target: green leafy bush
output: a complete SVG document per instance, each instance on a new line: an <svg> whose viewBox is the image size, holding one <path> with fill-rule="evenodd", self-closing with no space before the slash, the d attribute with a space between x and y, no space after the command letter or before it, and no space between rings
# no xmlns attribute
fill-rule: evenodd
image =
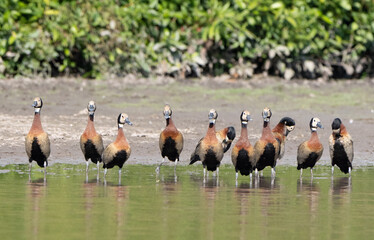
<svg viewBox="0 0 374 240"><path fill-rule="evenodd" d="M374 73L374 5L372 0L278 0L183 0L109 0L105 1L93 0L77 1L57 0L5 0L0 2L0 76L30 75L41 74L47 76L54 76L62 74L74 74L95 78L107 74L123 75L130 73L140 73L144 75L157 74L186 77L204 74L216 74L229 73L236 77L248 77L257 72L264 72L288 78L297 77L317 78L344 77L359 77Z"/></svg>

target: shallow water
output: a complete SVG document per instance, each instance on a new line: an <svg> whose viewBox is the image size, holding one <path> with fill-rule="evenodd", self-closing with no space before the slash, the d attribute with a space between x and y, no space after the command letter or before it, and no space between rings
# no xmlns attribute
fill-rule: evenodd
<svg viewBox="0 0 374 240"><path fill-rule="evenodd" d="M333 180L330 175L330 168L321 166L315 169L313 181L306 170L302 181L299 180L299 172L293 167L281 166L277 168L277 175L273 182L270 176L270 170L266 169L259 181L250 182L248 177L240 176L236 184L233 166L221 166L219 179L210 175L207 181L203 181L202 166L179 166L175 177L172 166L163 166L158 178L155 173L155 166L143 165L125 165L119 184L117 168L112 169L104 182L102 170L98 181L96 168L92 164L87 179L84 165L55 164L50 167L45 181L41 171L35 165L29 180L28 165L10 165L0 168L0 200L1 204L0 225L0 235L15 239L80 239L84 238L127 239L141 238L160 239L244 239L253 238L274 239L370 239L374 233L374 167L354 169L351 179L336 170Z"/></svg>

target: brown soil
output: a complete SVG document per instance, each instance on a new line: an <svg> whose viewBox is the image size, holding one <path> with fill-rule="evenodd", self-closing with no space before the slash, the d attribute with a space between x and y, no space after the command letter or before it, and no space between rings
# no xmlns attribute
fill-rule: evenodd
<svg viewBox="0 0 374 240"><path fill-rule="evenodd" d="M117 115L125 111L134 125L125 127L125 132L133 151L127 164L155 164L161 161L160 151L158 147L158 137L165 124L162 112L164 103L168 103L172 106L174 122L184 135L185 143L181 158L181 164L188 164L190 155L194 149L198 140L205 134L207 127L207 115L210 108L215 108L218 112L217 129L232 125L236 128L237 138L240 133L239 116L242 110L247 109L252 113L253 122L249 123L249 134L252 145L260 137L262 124L261 113L264 106L271 107L273 114L271 123L273 127L284 115L296 119L296 127L287 140L285 157L277 164L296 165L296 147L310 136L308 125L311 118L316 116L320 118L325 128L318 132L325 149L320 164L329 164L328 141L332 120L336 117L340 117L354 139L355 155L354 166L364 166L373 165L374 139L374 80L365 80L330 82L306 81L286 81L274 78L259 77L249 80L231 80L225 76L213 79L191 80L181 80L158 78L152 79L138 79L130 76L123 79L97 80L88 80L67 78L47 79L20 79L0 80L0 165L29 163L24 148L24 138L30 128L33 117L32 99L36 96L43 97L42 121L43 127L49 134L51 141L51 149L50 164L57 163L84 164L84 159L79 146L79 138L86 126L87 116L85 109L89 100L95 100L97 104L95 119L96 130L102 134L105 146L115 139ZM224 157L223 163L231 163L230 150ZM349 95L349 99L345 99L345 95Z"/></svg>

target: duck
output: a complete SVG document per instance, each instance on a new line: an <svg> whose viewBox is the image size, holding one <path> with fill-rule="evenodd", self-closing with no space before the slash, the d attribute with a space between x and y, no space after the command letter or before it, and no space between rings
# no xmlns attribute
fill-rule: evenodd
<svg viewBox="0 0 374 240"><path fill-rule="evenodd" d="M332 123L332 133L329 138L329 150L331 159L332 169L332 175L334 172L334 166L337 165L342 172L346 174L349 173L351 176L352 167L352 163L354 155L353 146L353 141L345 126L339 118L335 118Z"/></svg>
<svg viewBox="0 0 374 240"><path fill-rule="evenodd" d="M255 155L255 164L256 162L255 171L258 177L258 171L263 170L266 166L270 166L272 169L272 176L275 177L275 172L276 160L278 159L280 146L279 143L274 136L270 128L270 119L272 115L271 108L264 108L262 113L263 121L263 126L261 138L256 142L254 147Z"/></svg>
<svg viewBox="0 0 374 240"><path fill-rule="evenodd" d="M232 162L235 168L236 174L236 179L238 179L238 171L242 175L248 176L248 175L252 176L252 171L255 166L255 162L254 149L250 142L248 138L248 134L247 127L249 121L252 121L249 110L245 110L240 114L241 128L241 133L239 138L232 150L231 155Z"/></svg>
<svg viewBox="0 0 374 240"><path fill-rule="evenodd" d="M313 177L313 168L317 162L321 157L324 149L318 137L317 131L317 127L322 129L323 127L319 118L315 117L314 117L310 120L310 124L309 124L311 132L311 136L310 139L302 143L298 146L297 155L297 169L300 170L300 179L302 176L303 169L310 167L311 171L311 177Z"/></svg>
<svg viewBox="0 0 374 240"><path fill-rule="evenodd" d="M222 142L218 140L216 134L215 125L218 114L215 109L211 109L208 114L209 122L209 126L206 134L198 143L194 151L191 156L190 161L190 165L198 161L201 161L204 168L204 177L208 175L208 171L212 171L212 172L216 171L218 177L219 171L219 167L222 160L224 154L224 150L222 144Z"/></svg>
<svg viewBox="0 0 374 240"><path fill-rule="evenodd" d="M117 124L118 122L118 131L117 136L114 142L110 143L105 149L103 153L103 159L104 177L107 173L107 169L113 168L115 166L119 166L119 177L121 174L121 170L124 164L128 159L131 153L131 149L129 144L126 138L124 133L123 128L125 124L132 126L133 124L129 119L128 115L125 113L121 113L118 117Z"/></svg>
<svg viewBox="0 0 374 240"><path fill-rule="evenodd" d="M88 114L88 120L86 128L80 138L80 147L82 151L86 161L86 173L88 170L89 164L89 160L96 164L99 172L99 165L102 160L102 154L104 150L102 136L96 132L94 124L94 116L96 109L96 105L94 101L89 101L87 106Z"/></svg>
<svg viewBox="0 0 374 240"><path fill-rule="evenodd" d="M43 106L43 102L40 97L36 97L33 101L34 113L34 117L32 125L25 139L25 147L27 155L29 159L29 169L31 173L32 161L36 161L36 162L40 167L44 168L44 173L46 173L46 168L48 165L48 160L51 151L50 146L50 141L47 133L43 129L41 122L41 110Z"/></svg>
<svg viewBox="0 0 374 240"><path fill-rule="evenodd" d="M172 118L172 110L169 104L165 104L163 114L166 120L166 125L165 129L161 133L159 139L159 146L163 160L160 164L156 169L157 174L159 172L160 168L165 161L166 156L170 161L175 163L174 171L175 170L178 162L179 162L179 158L183 148L184 141L182 133L177 129Z"/></svg>
<svg viewBox="0 0 374 240"><path fill-rule="evenodd" d="M275 137L279 143L280 145L279 151L279 155L278 160L282 159L284 155L285 151L285 145L286 139L289 133L293 131L295 127L295 120L289 117L283 117L279 122L272 130L272 132Z"/></svg>
<svg viewBox="0 0 374 240"><path fill-rule="evenodd" d="M229 126L216 132L216 136L219 141L221 142L225 153L230 149L232 143L236 136L235 128L233 126Z"/></svg>

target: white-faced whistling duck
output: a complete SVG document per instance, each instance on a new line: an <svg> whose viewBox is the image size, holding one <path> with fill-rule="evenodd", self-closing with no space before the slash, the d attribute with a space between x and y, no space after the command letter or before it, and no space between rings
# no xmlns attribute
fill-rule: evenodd
<svg viewBox="0 0 374 240"><path fill-rule="evenodd" d="M257 176L259 171L263 170L266 166L270 166L272 169L272 176L275 176L275 171L276 161L279 155L279 143L274 136L270 128L270 119L272 114L270 108L265 108L262 113L263 121L264 119L263 126L262 135L260 139L256 142L254 147L255 153L255 157L256 165L255 167L256 173Z"/></svg>
<svg viewBox="0 0 374 240"><path fill-rule="evenodd" d="M43 103L42 98L36 97L33 102L34 112L35 112L33 122L30 130L28 134L25 139L25 144L26 152L29 158L30 173L31 171L32 161L35 160L40 167L44 167L44 173L46 173L46 167L49 165L47 160L50 155L50 141L47 133L43 130L41 122L40 113Z"/></svg>
<svg viewBox="0 0 374 240"><path fill-rule="evenodd" d="M159 145L161 153L163 159L160 165L156 168L156 172L158 173L162 164L165 162L165 157L167 157L170 161L175 162L175 166L174 171L179 160L179 157L183 149L183 136L180 131L178 131L171 117L172 115L172 111L169 105L165 104L163 113L166 120L166 125L165 129L161 132L159 140Z"/></svg>
<svg viewBox="0 0 374 240"><path fill-rule="evenodd" d="M235 138L236 136L235 129L232 125L221 130L216 132L216 136L217 138L222 144L224 151L224 153L228 151L230 149L232 142Z"/></svg>
<svg viewBox="0 0 374 240"><path fill-rule="evenodd" d="M85 158L86 162L86 171L88 171L89 162L89 158L93 163L97 164L98 172L99 170L99 165L102 160L102 154L104 150L102 138L96 131L94 125L94 114L96 109L96 105L94 101L90 101L87 106L89 116L86 128L80 138L80 146Z"/></svg>
<svg viewBox="0 0 374 240"><path fill-rule="evenodd" d="M238 176L238 171L243 175L247 176L252 174L253 169L255 166L254 149L250 142L249 142L247 129L248 121L251 121L250 112L246 110L241 113L240 119L241 121L241 134L239 139L233 148L231 157L234 167L235 165L236 177L237 180Z"/></svg>
<svg viewBox="0 0 374 240"><path fill-rule="evenodd" d="M280 159L284 156L285 150L285 144L286 138L290 132L294 130L295 125L295 121L292 118L288 117L283 117L279 122L272 130L272 132L275 137L279 143L280 145L279 159Z"/></svg>
<svg viewBox="0 0 374 240"><path fill-rule="evenodd" d="M112 143L107 146L103 153L103 159L104 177L106 174L108 168L112 168L115 166L119 166L119 178L120 176L122 167L129 157L131 153L131 149L129 144L123 132L123 128L126 123L132 125L129 119L127 114L121 113L118 117L118 132L116 140Z"/></svg>
<svg viewBox="0 0 374 240"><path fill-rule="evenodd" d="M351 174L353 157L354 156L353 147L353 142L351 137L347 131L345 126L339 118L335 118L332 124L332 133L329 139L329 147L332 166L332 175L334 171L334 165L338 166L342 172Z"/></svg>
<svg viewBox="0 0 374 240"><path fill-rule="evenodd" d="M216 120L218 116L217 112L213 109L211 109L208 116L209 118L209 127L206 134L204 138L199 141L194 152L191 156L190 165L197 161L202 161L204 169L204 178L207 174L206 170L211 171L217 171L217 176L219 171L219 167L223 157L224 152L223 149L222 142L219 141L216 136L215 125Z"/></svg>
<svg viewBox="0 0 374 240"><path fill-rule="evenodd" d="M305 169L309 167L311 168L311 175L313 178L313 168L318 160L321 158L323 151L323 146L320 141L317 134L317 128L323 128L319 118L312 118L310 122L310 125L311 135L310 139L300 144L298 148L297 155L297 162L298 164L297 169L300 170L300 177L302 177L302 173L303 169Z"/></svg>

